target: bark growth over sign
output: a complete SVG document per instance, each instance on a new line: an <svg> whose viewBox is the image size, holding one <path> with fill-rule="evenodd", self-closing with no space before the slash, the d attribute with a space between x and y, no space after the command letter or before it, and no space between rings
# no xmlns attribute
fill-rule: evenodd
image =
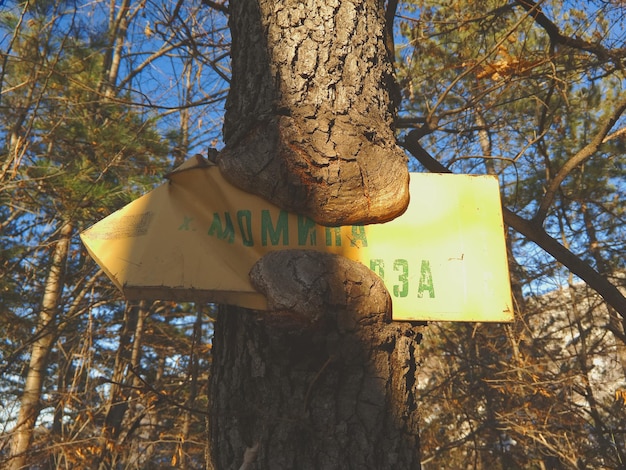
<svg viewBox="0 0 626 470"><path fill-rule="evenodd" d="M408 172L404 152L397 146L393 128L393 102L390 91L395 89L391 65L385 43L384 12L378 0L340 1L261 0L254 6L248 2L231 2L230 24L232 37L232 79L224 128L225 148L219 161L222 172L234 184L245 190L262 196L284 209L307 215L321 224L338 225L383 222L399 216L408 206Z"/></svg>
<svg viewBox="0 0 626 470"><path fill-rule="evenodd" d="M269 317L279 318L279 328L296 328L309 327L319 322L329 308L341 312L347 311L358 312L368 309L383 314L391 314L391 298L381 278L363 264L355 262L344 257L327 253L320 253L307 250L285 250L266 254L253 266L250 275L253 286L267 297L268 307L272 313Z"/></svg>

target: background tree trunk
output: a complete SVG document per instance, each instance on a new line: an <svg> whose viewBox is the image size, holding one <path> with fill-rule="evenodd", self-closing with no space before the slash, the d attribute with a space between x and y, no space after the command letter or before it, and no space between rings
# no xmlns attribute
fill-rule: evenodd
<svg viewBox="0 0 626 470"><path fill-rule="evenodd" d="M111 390L108 402L105 407L105 416L99 440L100 446L96 467L104 470L115 466L119 457L117 446L123 427L122 425L132 400L136 388L139 384L133 371L138 370L141 344L143 333L143 324L148 311L146 301L141 301L136 304L127 303L125 308L118 348L116 353L113 374L111 378Z"/></svg>
<svg viewBox="0 0 626 470"><path fill-rule="evenodd" d="M27 454L39 412L42 387L46 373L47 363L50 351L57 334L57 326L56 319L59 302L63 287L66 260L68 255L73 226L68 222L63 222L54 249L38 320L37 333L33 342L29 365L23 392L20 402L20 407L11 449L11 470L18 470L24 468L27 463Z"/></svg>

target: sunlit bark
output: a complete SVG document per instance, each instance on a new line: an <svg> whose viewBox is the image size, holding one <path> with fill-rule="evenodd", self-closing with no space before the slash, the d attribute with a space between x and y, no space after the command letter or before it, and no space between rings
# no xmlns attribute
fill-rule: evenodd
<svg viewBox="0 0 626 470"><path fill-rule="evenodd" d="M302 2L298 0L276 1L261 0L257 2L231 2L230 7L230 23L232 38L232 78L224 128L225 147L219 163L225 177L245 190L261 195L281 207L304 214L321 223L330 225L381 222L393 219L404 211L408 203L408 171L404 152L397 146L393 128L393 72L385 41L386 36L384 13L378 0Z"/></svg>

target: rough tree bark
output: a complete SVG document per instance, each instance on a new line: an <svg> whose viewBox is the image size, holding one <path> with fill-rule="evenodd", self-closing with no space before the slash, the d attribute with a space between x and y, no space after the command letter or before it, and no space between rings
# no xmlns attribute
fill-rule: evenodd
<svg viewBox="0 0 626 470"><path fill-rule="evenodd" d="M247 191L261 195L283 208L309 216L321 224L331 225L380 222L390 220L401 214L408 205L408 173L405 154L396 144L393 128L393 73L385 42L385 17L380 0L314 0L307 2L296 0L259 0L253 1L233 1L230 5L230 24L232 39L232 82L226 108L224 131L225 148L219 162L222 172L234 184Z"/></svg>
<svg viewBox="0 0 626 470"><path fill-rule="evenodd" d="M363 469L420 468L417 405L415 398L419 326L389 321L391 301L382 281L367 267L341 257L299 250L274 252L261 258L250 273L254 286L268 297L269 313L222 306L215 326L210 394L211 462L216 469ZM379 0L267 0L230 2L233 73L224 126L225 147L217 159L223 173L231 182L288 210L304 214L325 225L383 222L402 214L408 203L408 172L404 153L397 147L393 130L393 75L385 40L385 13Z"/></svg>
<svg viewBox="0 0 626 470"><path fill-rule="evenodd" d="M211 443L214 467L218 469L239 468L244 462L245 451L256 450L248 468L265 469L420 469L417 403L415 398L418 346L421 334L412 324L389 321L390 297L381 280L365 266L335 255L294 250L275 252L265 256L254 266L251 276L254 286L267 296L272 312L259 312L223 307L217 318L213 347L213 367L211 377Z"/></svg>

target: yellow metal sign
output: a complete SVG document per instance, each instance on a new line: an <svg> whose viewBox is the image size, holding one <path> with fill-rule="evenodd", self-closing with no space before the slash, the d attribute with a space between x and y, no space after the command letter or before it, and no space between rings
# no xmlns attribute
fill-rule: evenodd
<svg viewBox="0 0 626 470"><path fill-rule="evenodd" d="M498 183L496 177L461 175L412 173L410 186L411 202L406 212L400 217L384 224L360 226L324 227L303 216L287 213L259 197L239 190L224 179L218 168L192 158L168 177L169 181L99 222L81 234L82 241L91 255L128 299L145 299L209 301L263 310L267 308L265 298L252 287L247 275L254 263L269 250L306 249L336 253L365 264L382 278L392 297L394 320L482 321L512 321L512 306Z"/></svg>

